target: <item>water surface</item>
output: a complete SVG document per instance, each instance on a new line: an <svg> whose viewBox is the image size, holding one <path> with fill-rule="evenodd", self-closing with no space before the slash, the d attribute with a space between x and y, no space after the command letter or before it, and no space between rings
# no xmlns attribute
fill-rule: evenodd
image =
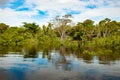
<svg viewBox="0 0 120 80"><path fill-rule="evenodd" d="M118 57L116 58L113 56L104 56L104 57L99 55L89 56L81 55L77 55L72 53L64 54L60 52L62 51L57 50L53 50L50 52L40 51L34 54L24 54L24 53L23 49L21 52L6 52L6 54L0 54L0 80L120 80L120 60Z"/></svg>

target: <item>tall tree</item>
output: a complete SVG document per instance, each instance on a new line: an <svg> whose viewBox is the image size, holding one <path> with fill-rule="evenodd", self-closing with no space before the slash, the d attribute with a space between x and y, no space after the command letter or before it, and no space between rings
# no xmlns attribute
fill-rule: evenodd
<svg viewBox="0 0 120 80"><path fill-rule="evenodd" d="M86 19L83 23L83 29L85 33L88 40L91 41L93 36L94 36L94 31L95 33L94 27L95 29L94 21L90 20L91 19Z"/></svg>
<svg viewBox="0 0 120 80"><path fill-rule="evenodd" d="M66 37L66 31L68 30L69 26L72 21L71 19L72 15L68 14L65 15L60 18L59 16L56 16L54 23L56 24L54 24L56 33L57 33L61 40L62 42Z"/></svg>
<svg viewBox="0 0 120 80"><path fill-rule="evenodd" d="M44 25L42 26L43 32L46 36L47 35L52 36L53 31L52 27L54 25L52 23L48 23L48 25L46 26Z"/></svg>
<svg viewBox="0 0 120 80"><path fill-rule="evenodd" d="M32 34L34 38L34 33L35 35L40 28L38 27L40 26L35 23L28 23L24 22L23 24L23 28L24 26L26 28L28 32L32 33Z"/></svg>
<svg viewBox="0 0 120 80"><path fill-rule="evenodd" d="M98 36L101 37L108 37L113 33L118 31L119 28L120 30L120 25L115 21L110 21L112 20L108 18L104 18L106 19L100 21L99 24L98 30L99 28L98 32L99 32Z"/></svg>
<svg viewBox="0 0 120 80"><path fill-rule="evenodd" d="M79 48L83 39L84 31L82 30L80 25L78 24L75 26L74 26L67 31L68 35L72 37L74 39L72 40L77 40L78 42L78 46Z"/></svg>

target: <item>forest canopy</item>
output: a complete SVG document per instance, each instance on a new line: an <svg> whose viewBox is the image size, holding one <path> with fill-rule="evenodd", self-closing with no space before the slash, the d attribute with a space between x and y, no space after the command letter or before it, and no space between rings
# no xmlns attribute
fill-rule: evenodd
<svg viewBox="0 0 120 80"><path fill-rule="evenodd" d="M82 22L78 22L78 23L74 25L72 24L71 15L65 15L61 17L57 16L53 22L48 23L48 25L39 26L38 24L34 23L30 23L24 22L22 26L18 26L14 27L8 25L4 23L0 23L0 45L3 46L20 46L33 45L37 46L39 45L44 47L44 48L48 47L53 48L59 47L59 46L63 45L69 48L75 49L82 48L86 49L87 48L98 48L111 49L120 50L120 22L106 18L105 19L100 21L98 24L94 24L95 21L94 21L90 19L86 19L86 20Z"/></svg>

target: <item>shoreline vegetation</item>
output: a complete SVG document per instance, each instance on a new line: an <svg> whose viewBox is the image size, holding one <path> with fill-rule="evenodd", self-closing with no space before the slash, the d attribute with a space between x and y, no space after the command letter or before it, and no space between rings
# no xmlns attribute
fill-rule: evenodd
<svg viewBox="0 0 120 80"><path fill-rule="evenodd" d="M112 54L116 53L120 53L120 22L115 21L108 18L104 18L106 19L100 21L98 24L94 25L94 21L89 19L86 19L86 20L82 22L78 22L77 24L73 25L72 26L72 22L71 17L73 16L67 14L61 17L60 16L56 16L54 20L46 25L40 26L35 23L30 23L24 22L22 26L18 26L14 27L8 25L4 23L0 23L0 49L2 50L3 47L16 47L16 46L20 47L24 47L27 49L32 49L30 48L37 50L38 47L44 50L50 49L51 50L56 49L60 49L61 46L66 48L67 49L75 52L76 51L84 54L91 55L101 55L104 53L112 53Z"/></svg>

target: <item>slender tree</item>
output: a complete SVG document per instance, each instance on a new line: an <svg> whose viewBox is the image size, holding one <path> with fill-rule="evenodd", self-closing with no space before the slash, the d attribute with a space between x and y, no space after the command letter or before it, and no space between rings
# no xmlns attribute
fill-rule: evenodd
<svg viewBox="0 0 120 80"><path fill-rule="evenodd" d="M54 24L55 26L55 30L58 35L59 36L61 41L63 41L66 37L66 32L68 29L69 25L72 21L70 18L73 16L69 14L67 14L61 17L63 18L58 17L60 16L56 16L54 23L56 24Z"/></svg>

